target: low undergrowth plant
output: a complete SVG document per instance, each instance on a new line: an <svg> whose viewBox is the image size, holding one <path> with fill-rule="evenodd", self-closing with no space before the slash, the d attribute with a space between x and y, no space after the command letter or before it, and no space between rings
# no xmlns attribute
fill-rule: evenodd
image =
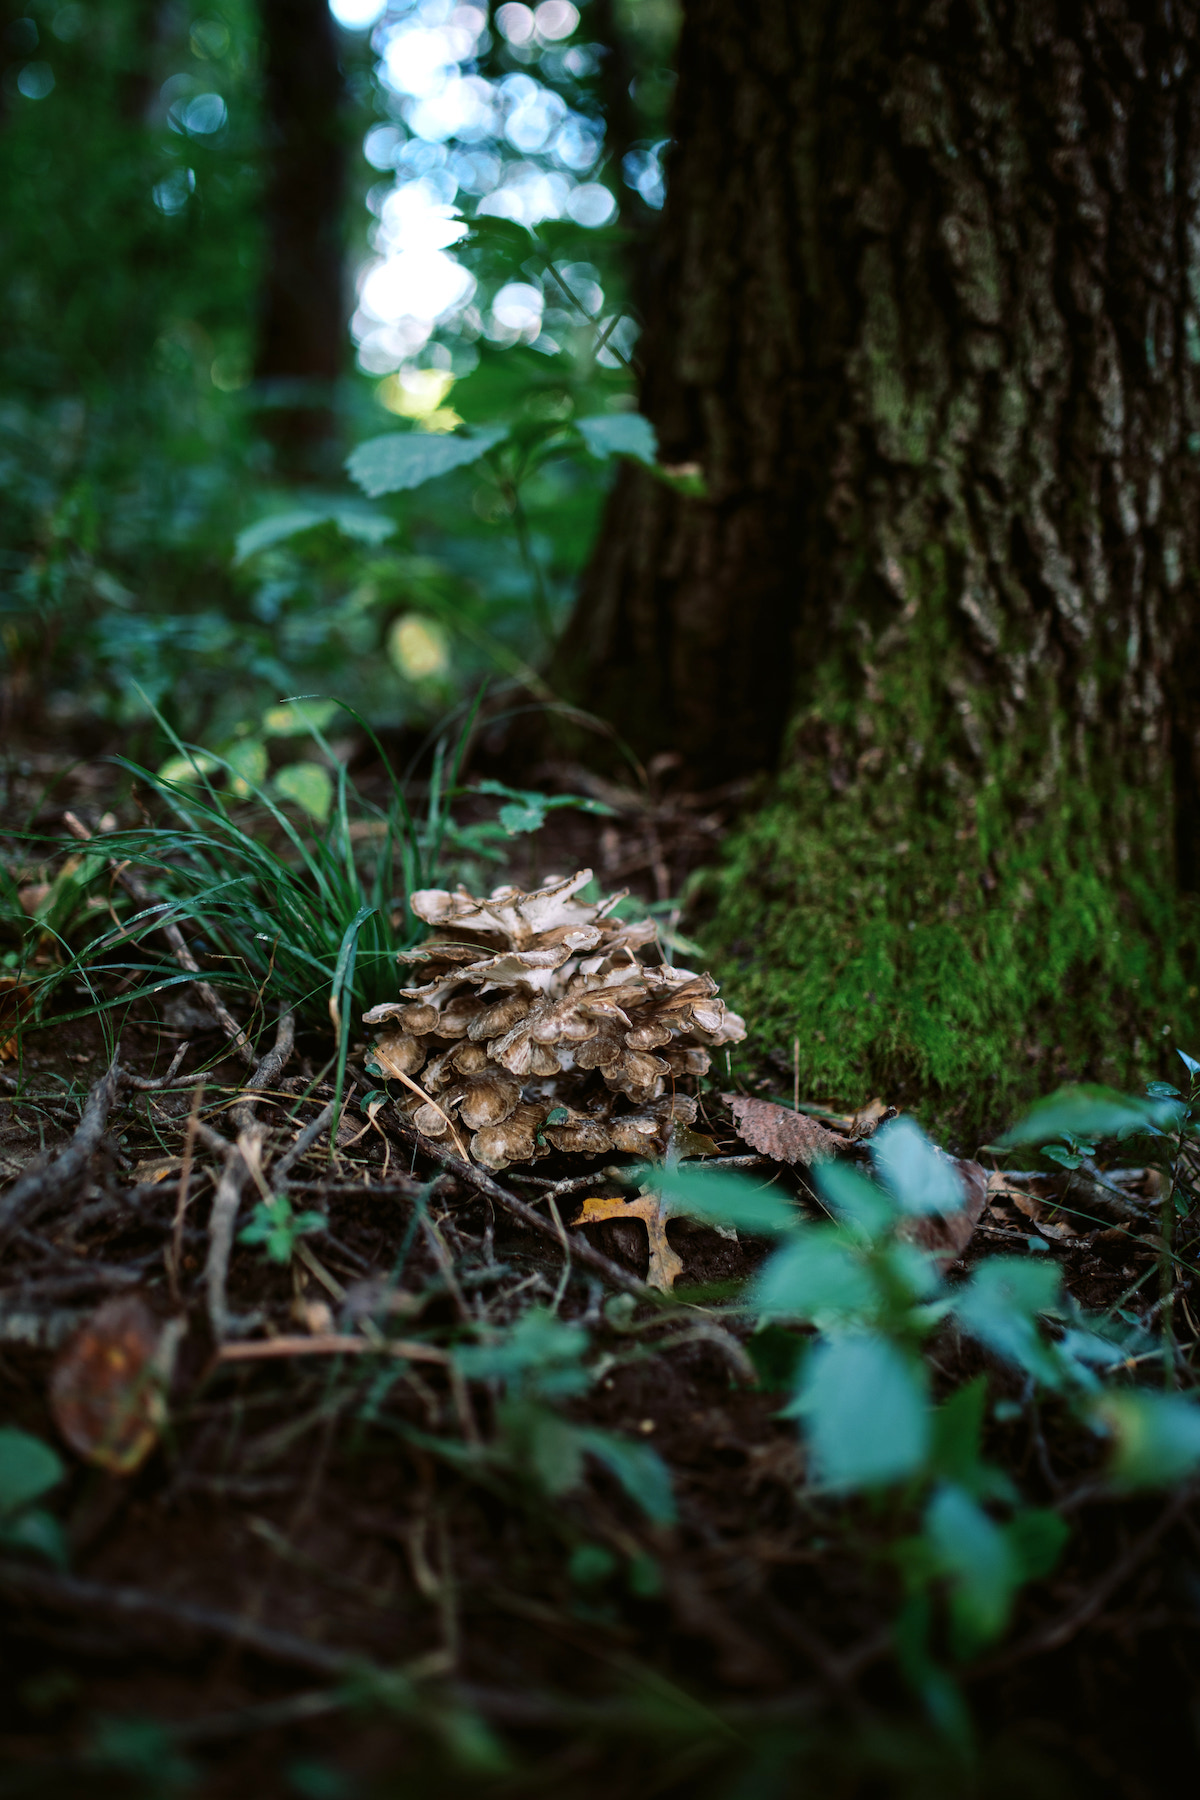
<svg viewBox="0 0 1200 1800"><path fill-rule="evenodd" d="M258 760L214 753L174 738L174 755L157 771L121 761L159 818L135 829L110 831L83 851L69 840L35 841L37 850L60 856L58 871L40 890L28 918L9 870L1 922L15 946L6 957L11 979L27 985L31 999L23 1024L61 1021L158 995L186 980L162 938L165 926L181 928L210 981L247 1012L249 1030L268 1007L288 1006L304 1021L335 1026L343 1063L350 1027L369 1006L394 997L396 956L426 932L406 904L413 890L477 878L481 868L502 863L512 839L540 828L548 812L566 806L597 813L610 810L597 800L514 789L491 780L465 789L461 773L482 691L457 733L436 742L422 806L410 799L411 785L398 778L371 727L352 714L378 752L387 776L388 799L380 805L357 789L321 725L337 707L290 702L321 760L289 763L272 779ZM499 801L496 817L462 818L466 798ZM120 885L123 872L132 870L148 898L141 902ZM62 1009L63 989L83 996L84 1005Z"/></svg>

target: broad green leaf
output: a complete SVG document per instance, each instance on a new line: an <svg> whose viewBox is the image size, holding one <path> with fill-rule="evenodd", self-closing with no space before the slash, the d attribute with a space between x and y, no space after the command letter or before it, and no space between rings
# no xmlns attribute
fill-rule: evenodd
<svg viewBox="0 0 1200 1800"><path fill-rule="evenodd" d="M0 1547L34 1551L59 1568L66 1568L68 1561L68 1550L66 1538L59 1520L39 1506L24 1511L7 1520L0 1520Z"/></svg>
<svg viewBox="0 0 1200 1800"><path fill-rule="evenodd" d="M1070 1534L1070 1527L1062 1516L1048 1508L1028 1508L1017 1512L1005 1530L1021 1579L1026 1581L1041 1579L1052 1570Z"/></svg>
<svg viewBox="0 0 1200 1800"><path fill-rule="evenodd" d="M938 1488L925 1512L924 1533L939 1570L950 1578L952 1615L960 1652L969 1652L999 1635L1007 1622L1013 1594L1021 1579L1020 1570L1005 1531L959 1486L948 1484Z"/></svg>
<svg viewBox="0 0 1200 1800"><path fill-rule="evenodd" d="M1182 1396L1136 1391L1108 1395L1095 1407L1099 1420L1111 1430L1115 1440L1110 1472L1118 1485L1129 1488L1165 1485L1185 1479L1200 1466L1200 1406Z"/></svg>
<svg viewBox="0 0 1200 1800"><path fill-rule="evenodd" d="M59 1483L64 1477L64 1465L55 1451L39 1439L16 1427L0 1428L0 1519L10 1518Z"/></svg>
<svg viewBox="0 0 1200 1800"><path fill-rule="evenodd" d="M930 1424L924 1372L888 1340L871 1334L845 1335L820 1343L805 1361L799 1396L790 1410L803 1418L818 1477L831 1488L854 1490L879 1486L908 1477L921 1467L929 1448Z"/></svg>
<svg viewBox="0 0 1200 1800"><path fill-rule="evenodd" d="M476 461L508 436L509 429L506 424L475 429L471 434L438 434L419 432L391 433L366 441L353 451L345 465L350 475L370 497L417 487L429 480Z"/></svg>
<svg viewBox="0 0 1200 1800"><path fill-rule="evenodd" d="M896 1205L890 1196L875 1184L845 1162L828 1161L816 1164L813 1171L820 1198L838 1219L855 1228L869 1241L885 1236L895 1226L897 1219Z"/></svg>
<svg viewBox="0 0 1200 1800"><path fill-rule="evenodd" d="M1191 1076L1195 1077L1200 1075L1200 1063L1186 1053L1181 1050L1177 1050L1177 1052Z"/></svg>
<svg viewBox="0 0 1200 1800"><path fill-rule="evenodd" d="M467 1379L497 1379L516 1388L529 1387L544 1393L582 1392L592 1379L580 1363L588 1348L588 1333L576 1325L568 1325L542 1308L535 1308L527 1313L494 1342L460 1345L453 1351L457 1365Z"/></svg>
<svg viewBox="0 0 1200 1800"><path fill-rule="evenodd" d="M752 1235L772 1235L792 1230L798 1223L797 1211L782 1196L735 1174L695 1167L665 1165L661 1167L648 1167L641 1171L641 1179L660 1193L671 1209L710 1223L733 1226Z"/></svg>
<svg viewBox="0 0 1200 1800"><path fill-rule="evenodd" d="M630 456L652 467L657 460L657 439L653 424L635 411L582 418L574 422L592 457L606 459L615 454Z"/></svg>
<svg viewBox="0 0 1200 1800"><path fill-rule="evenodd" d="M900 1117L882 1126L869 1141L869 1149L878 1175L906 1214L949 1213L960 1209L965 1199L962 1184L949 1158L937 1149L910 1117Z"/></svg>
<svg viewBox="0 0 1200 1800"><path fill-rule="evenodd" d="M1127 1096L1108 1088L1091 1084L1064 1088L1036 1104L1027 1116L996 1141L998 1149L1027 1144L1041 1144L1064 1136L1106 1138L1148 1129L1174 1129L1183 1111L1179 1102Z"/></svg>
<svg viewBox="0 0 1200 1800"><path fill-rule="evenodd" d="M309 734L313 729L326 730L342 710L336 701L312 699L308 700L283 702L267 710L262 718L262 731L269 736L288 736Z"/></svg>
<svg viewBox="0 0 1200 1800"><path fill-rule="evenodd" d="M1060 1283L1058 1270L1052 1263L996 1256L981 1263L958 1298L954 1310L962 1328L1000 1356L1015 1363L1051 1386L1060 1384L1062 1367L1038 1331L1035 1315L1056 1305Z"/></svg>
<svg viewBox="0 0 1200 1800"><path fill-rule="evenodd" d="M320 525L333 522L344 536L373 545L382 543L397 530L395 521L383 514L369 510L358 503L296 509L262 518L239 533L235 543L235 566L240 565L256 554Z"/></svg>
<svg viewBox="0 0 1200 1800"><path fill-rule="evenodd" d="M248 798L252 788L261 786L268 772L268 758L266 749L262 742L254 738L247 738L238 741L227 751L224 759L230 772L230 787L239 798Z"/></svg>
<svg viewBox="0 0 1200 1800"><path fill-rule="evenodd" d="M308 761L303 761L285 766L274 777L274 786L277 793L295 804L319 825L328 821L332 806L334 789L330 774L323 765Z"/></svg>
<svg viewBox="0 0 1200 1800"><path fill-rule="evenodd" d="M538 831L546 820L545 808L534 795L526 800L507 803L499 809L498 818L506 833L511 836Z"/></svg>
<svg viewBox="0 0 1200 1800"><path fill-rule="evenodd" d="M748 1301L766 1317L811 1321L820 1317L869 1315L878 1298L873 1281L837 1228L816 1226L797 1231L761 1268L749 1288Z"/></svg>
<svg viewBox="0 0 1200 1800"><path fill-rule="evenodd" d="M649 1445L598 1429L588 1428L579 1432L579 1437L588 1451L604 1465L652 1522L667 1525L674 1523L677 1516L670 1472L658 1453Z"/></svg>
<svg viewBox="0 0 1200 1800"><path fill-rule="evenodd" d="M529 1426L526 1438L526 1454L531 1468L543 1490L553 1498L567 1493L577 1488L582 1478L584 1447L579 1430L557 1414L544 1407L529 1408Z"/></svg>
<svg viewBox="0 0 1200 1800"><path fill-rule="evenodd" d="M188 755L171 757L161 764L157 772L159 780L178 785L191 783L200 784L204 776L210 774L219 767L219 758L204 751L193 751Z"/></svg>

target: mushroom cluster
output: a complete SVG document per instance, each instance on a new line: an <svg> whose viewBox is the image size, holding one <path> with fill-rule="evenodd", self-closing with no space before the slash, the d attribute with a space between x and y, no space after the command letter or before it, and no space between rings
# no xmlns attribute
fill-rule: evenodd
<svg viewBox="0 0 1200 1800"><path fill-rule="evenodd" d="M621 894L595 904L578 898L593 876L585 870L529 893L505 885L482 900L461 889L415 891L408 904L434 932L422 947L400 954L420 984L400 989L400 998L367 1011L363 1022L387 1027L372 1049L378 1073L402 1080L406 1092L398 1103L428 1137L457 1136L455 1118L471 1133L470 1154L493 1171L547 1154L551 1148L590 1156L613 1150L662 1153L674 1122L692 1123L697 1101L677 1088L682 1078L706 1073L710 1049L745 1037L743 1021L723 1005L712 977L672 967L663 957L654 920L624 921L614 916Z"/></svg>

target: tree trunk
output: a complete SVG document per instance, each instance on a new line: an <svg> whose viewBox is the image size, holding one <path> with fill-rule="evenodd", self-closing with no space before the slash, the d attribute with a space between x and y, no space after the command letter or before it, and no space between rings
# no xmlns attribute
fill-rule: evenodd
<svg viewBox="0 0 1200 1800"><path fill-rule="evenodd" d="M558 666L559 685L614 720L640 750L679 749L702 782L769 767L787 742L776 796L738 842L717 929L746 963L745 989L777 1026L815 1024L814 1002L852 1012L839 1054L813 1049L809 1068L835 1086L882 1070L874 1045L936 1082L963 1068L964 1033L982 1032L994 1074L1015 1050L1061 1067L1097 1050L1070 1036L1058 1002L1075 988L1104 989L1104 1032L1178 1031L1190 1001L1173 892L1196 889L1200 700L1196 604L1200 539L1200 37L1195 6L1115 0L766 0L745 14L708 0L685 0L676 134L662 244L666 270L647 321L643 407L658 429L663 462L701 464L707 498L687 499L639 468L624 470ZM962 960L959 997L988 974L1020 1018L1006 1038L981 994L947 1013L946 969ZM911 1023L931 1003L941 1023Z"/></svg>
<svg viewBox="0 0 1200 1800"><path fill-rule="evenodd" d="M266 248L254 375L263 404L262 425L275 444L282 469L291 474L319 472L334 436L333 390L343 366L347 325L342 266L342 209L346 156L341 109L343 96L335 30L326 0L260 0L264 69L264 123L268 152L265 203Z"/></svg>

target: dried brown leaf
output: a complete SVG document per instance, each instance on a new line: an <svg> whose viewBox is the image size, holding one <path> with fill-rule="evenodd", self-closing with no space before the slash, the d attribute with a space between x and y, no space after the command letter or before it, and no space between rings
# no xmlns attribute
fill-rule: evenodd
<svg viewBox="0 0 1200 1800"><path fill-rule="evenodd" d="M183 1321L160 1322L143 1299L135 1295L109 1299L99 1307L58 1358L50 1380L50 1409L64 1441L84 1459L119 1476L133 1473L151 1452L167 1420L165 1392Z"/></svg>
<svg viewBox="0 0 1200 1800"><path fill-rule="evenodd" d="M932 1213L909 1218L901 1228L901 1235L934 1256L943 1271L963 1254L988 1203L989 1172L976 1162L951 1158L963 1187L964 1201L958 1210L946 1214Z"/></svg>
<svg viewBox="0 0 1200 1800"><path fill-rule="evenodd" d="M649 1249L647 1284L663 1292L671 1292L685 1265L668 1241L666 1229L667 1215L656 1196L647 1194L628 1201L618 1198L596 1198L586 1200L574 1224L578 1226L613 1221L640 1219L646 1226Z"/></svg>
<svg viewBox="0 0 1200 1800"><path fill-rule="evenodd" d="M720 1097L729 1105L739 1136L752 1148L778 1161L809 1166L816 1160L831 1157L846 1148L847 1140L807 1115L770 1102L736 1094L724 1094Z"/></svg>

